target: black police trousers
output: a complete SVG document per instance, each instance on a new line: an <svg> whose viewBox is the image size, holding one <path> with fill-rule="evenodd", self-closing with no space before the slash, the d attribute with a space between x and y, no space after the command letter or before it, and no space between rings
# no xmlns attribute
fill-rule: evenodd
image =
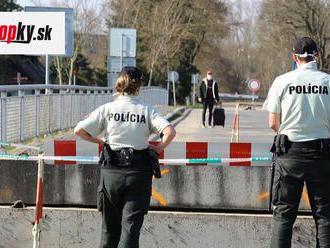
<svg viewBox="0 0 330 248"><path fill-rule="evenodd" d="M101 169L101 173L100 184L98 190L98 208L102 213L102 231L100 248L139 248L139 242L140 230L144 220L144 216L147 212L150 204L151 192L152 176L150 171L135 171L121 168L119 169Z"/></svg>
<svg viewBox="0 0 330 248"><path fill-rule="evenodd" d="M209 111L208 122L210 127L212 125L212 121L213 113L214 103L215 103L213 99L205 99L203 103L203 107L202 120L203 125L205 125L206 114L207 108Z"/></svg>
<svg viewBox="0 0 330 248"><path fill-rule="evenodd" d="M322 152L318 150L309 148L290 148L287 154L279 156L277 159L275 168L273 190L273 208L272 231L271 248L287 248L291 247L291 242L293 225L296 219L299 204L305 182L307 189L313 216L316 226L316 246L321 248L330 247L330 157L329 152Z"/></svg>

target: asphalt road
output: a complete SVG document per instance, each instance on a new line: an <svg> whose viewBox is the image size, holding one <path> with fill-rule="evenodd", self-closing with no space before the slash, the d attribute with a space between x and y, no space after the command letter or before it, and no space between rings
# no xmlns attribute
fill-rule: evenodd
<svg viewBox="0 0 330 248"><path fill-rule="evenodd" d="M202 109L194 109L185 117L180 121L176 127L177 135L174 141L193 141L216 142L230 142L231 138L233 118L235 112L235 108L230 106L224 106L226 116L225 127L219 126L212 128L202 128ZM260 109L254 110L247 110L241 109L239 113L239 121L240 119L239 132L240 142L267 143L271 143L273 138L274 134L268 127L268 113ZM208 118L208 113L206 118Z"/></svg>

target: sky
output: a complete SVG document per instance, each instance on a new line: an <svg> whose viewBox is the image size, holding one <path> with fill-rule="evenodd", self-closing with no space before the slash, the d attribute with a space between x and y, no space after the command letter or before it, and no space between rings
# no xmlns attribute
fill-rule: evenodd
<svg viewBox="0 0 330 248"><path fill-rule="evenodd" d="M16 3L23 7L28 6L52 6L52 4L51 3L55 1L52 0L16 0ZM71 0L70 2L72 3L73 2L78 2L81 0Z"/></svg>
<svg viewBox="0 0 330 248"><path fill-rule="evenodd" d="M34 4L29 0L16 0L16 3L19 5L23 7L28 6L34 6ZM50 1L48 0L44 0L39 2L43 3L41 4L49 5L50 3Z"/></svg>

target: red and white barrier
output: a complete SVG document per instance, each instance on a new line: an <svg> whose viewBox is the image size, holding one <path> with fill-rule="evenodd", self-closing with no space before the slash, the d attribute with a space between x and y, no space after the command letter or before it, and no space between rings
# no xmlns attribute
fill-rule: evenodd
<svg viewBox="0 0 330 248"><path fill-rule="evenodd" d="M256 143L225 143L203 142L172 142L160 155L160 159L182 159L205 158L245 158L256 157L271 156L269 150L270 144ZM48 140L45 144L45 156L98 156L101 150L101 146L81 140ZM78 162L70 161L46 161L46 163L59 165L68 164L75 164ZM249 166L253 165L253 162L232 162L228 165L235 166ZM158 142L151 141L152 145ZM197 164L197 166L205 165L207 164ZM91 162L79 162L87 164ZM196 167L196 164L192 165Z"/></svg>
<svg viewBox="0 0 330 248"><path fill-rule="evenodd" d="M239 142L239 133L240 129L239 129L240 124L239 119L239 108L240 104L238 103L236 106L236 108L232 124L232 129L231 142Z"/></svg>
<svg viewBox="0 0 330 248"><path fill-rule="evenodd" d="M35 217L34 226L32 231L34 239L33 240L33 248L38 248L40 245L40 239L41 225L41 221L43 217L43 184L44 166L44 162L41 156L38 162L38 172L37 187L36 200Z"/></svg>

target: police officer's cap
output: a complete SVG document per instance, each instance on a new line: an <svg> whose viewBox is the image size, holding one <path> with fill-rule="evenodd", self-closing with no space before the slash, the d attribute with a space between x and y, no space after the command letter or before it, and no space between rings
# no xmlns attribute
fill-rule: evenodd
<svg viewBox="0 0 330 248"><path fill-rule="evenodd" d="M136 67L132 66L126 66L122 68L121 74L125 73L129 75L130 78L136 82L140 82L138 81L142 80L143 74L141 70Z"/></svg>
<svg viewBox="0 0 330 248"><path fill-rule="evenodd" d="M314 40L309 37L301 37L303 38L298 38L295 43L293 50L294 53L301 56L301 57L314 56L318 53L318 49L316 44Z"/></svg>

